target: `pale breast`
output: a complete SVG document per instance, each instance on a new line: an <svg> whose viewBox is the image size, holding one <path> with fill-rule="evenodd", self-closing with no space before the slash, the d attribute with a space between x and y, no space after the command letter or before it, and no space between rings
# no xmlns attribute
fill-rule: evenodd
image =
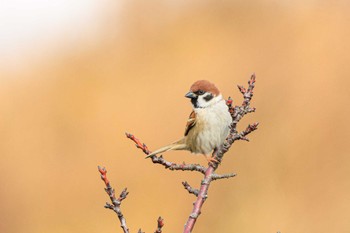
<svg viewBox="0 0 350 233"><path fill-rule="evenodd" d="M209 154L216 148L220 146L224 141L228 135L229 131L229 126L232 121L232 119L224 100L223 100L208 108L196 109L196 123L194 127L189 132L186 138L186 141L190 148L190 151L194 153Z"/></svg>

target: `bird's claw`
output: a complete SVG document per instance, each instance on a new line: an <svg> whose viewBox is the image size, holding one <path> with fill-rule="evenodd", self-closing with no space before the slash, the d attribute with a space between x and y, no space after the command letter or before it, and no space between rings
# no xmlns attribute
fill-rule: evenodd
<svg viewBox="0 0 350 233"><path fill-rule="evenodd" d="M210 156L206 156L206 158L208 162L209 165L214 165L219 163L219 162L215 157L214 155L208 155Z"/></svg>

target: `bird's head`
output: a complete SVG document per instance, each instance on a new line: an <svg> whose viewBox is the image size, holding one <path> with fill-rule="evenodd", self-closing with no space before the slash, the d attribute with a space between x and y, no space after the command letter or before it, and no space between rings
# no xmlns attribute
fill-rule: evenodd
<svg viewBox="0 0 350 233"><path fill-rule="evenodd" d="M199 80L192 84L191 88L190 86L190 91L184 96L191 99L191 102L194 108L205 108L210 106L216 103L222 99L222 94L221 96L220 92L216 86L212 83L206 80Z"/></svg>

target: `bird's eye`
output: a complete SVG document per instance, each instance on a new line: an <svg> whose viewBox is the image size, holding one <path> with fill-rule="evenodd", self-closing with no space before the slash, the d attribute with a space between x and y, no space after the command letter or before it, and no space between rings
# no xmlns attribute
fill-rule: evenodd
<svg viewBox="0 0 350 233"><path fill-rule="evenodd" d="M202 90L200 90L196 93L198 93L198 95L203 95L205 92Z"/></svg>

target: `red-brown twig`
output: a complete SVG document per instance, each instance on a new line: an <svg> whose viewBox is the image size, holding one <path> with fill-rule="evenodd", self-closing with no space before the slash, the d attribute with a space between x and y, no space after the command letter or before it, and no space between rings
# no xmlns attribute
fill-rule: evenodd
<svg viewBox="0 0 350 233"><path fill-rule="evenodd" d="M201 213L201 208L207 198L207 194L211 180L211 175L214 173L215 169L213 166L209 165L203 180L202 180L198 195L197 194L197 199L194 204L193 209L188 219L186 225L185 223L184 233L191 233L197 219Z"/></svg>
<svg viewBox="0 0 350 233"><path fill-rule="evenodd" d="M122 228L124 233L129 233L129 230L126 224L126 220L123 215L120 208L121 202L126 198L129 193L126 188L123 190L118 198L115 197L115 191L110 184L106 174L107 170L103 167L98 166L98 169L100 173L101 177L101 178L104 182L106 186L105 190L109 197L112 202L112 204L108 203L106 203L104 207L113 210L117 215L121 224L121 228ZM160 217L159 217L157 221L157 228L155 232L156 233L162 233L162 228L164 225L164 219ZM144 233L140 228L137 233Z"/></svg>
<svg viewBox="0 0 350 233"><path fill-rule="evenodd" d="M104 182L106 186L105 190L106 192L109 196L112 203L113 204L107 203L106 202L105 208L107 208L113 210L117 215L121 224L121 228L123 229L124 233L129 233L129 230L126 224L126 221L121 211L120 207L122 200L123 200L127 197L128 193L126 188L122 191L118 199L115 196L115 191L110 184L109 180L108 180L106 175L107 171L104 167L102 168L98 165L98 169L101 175L101 178Z"/></svg>
<svg viewBox="0 0 350 233"><path fill-rule="evenodd" d="M158 156L154 155L150 157L152 162L156 164L160 164L164 166L167 169L172 170L191 171L197 171L203 173L201 174L205 174L206 168L198 164L188 164L182 163L184 164L177 164L172 162L166 161L162 156L156 157ZM140 149L147 155L151 153L146 145L146 144L140 142L140 140L138 139L133 135L129 133L126 133L126 137L130 139L136 143L136 147Z"/></svg>
<svg viewBox="0 0 350 233"><path fill-rule="evenodd" d="M159 217L157 221L157 228L155 232L156 233L162 233L162 228L164 225L164 219L160 217Z"/></svg>

